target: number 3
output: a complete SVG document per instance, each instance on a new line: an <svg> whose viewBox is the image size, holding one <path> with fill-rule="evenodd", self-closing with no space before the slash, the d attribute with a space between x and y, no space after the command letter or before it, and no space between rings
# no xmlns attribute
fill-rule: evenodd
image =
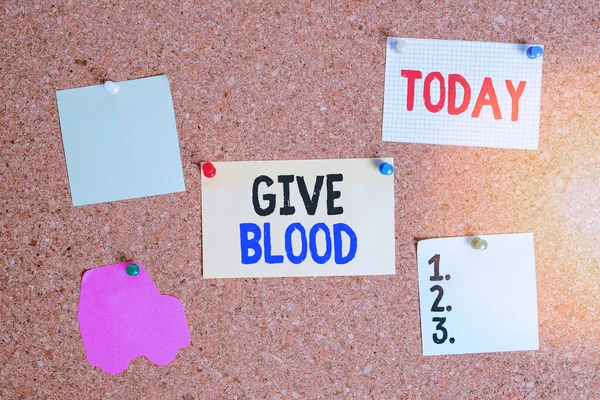
<svg viewBox="0 0 600 400"><path fill-rule="evenodd" d="M437 332L432 334L433 338L433 341L437 344L441 344L445 342L448 336L448 333L446 329L443 325L446 321L446 317L435 317L431 320L434 322L437 322L436 330L438 330L442 332L442 336L441 340L438 336Z"/></svg>

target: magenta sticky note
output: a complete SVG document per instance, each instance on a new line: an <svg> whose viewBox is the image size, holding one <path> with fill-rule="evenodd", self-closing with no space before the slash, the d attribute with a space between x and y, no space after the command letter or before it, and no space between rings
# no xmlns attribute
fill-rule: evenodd
<svg viewBox="0 0 600 400"><path fill-rule="evenodd" d="M153 363L159 365L166 365L174 360L179 349L190 345L190 334L182 303L175 297L162 295L144 268L136 262L140 272L134 276L128 275L126 271L127 266L134 263L128 262L101 267L85 272L82 279L78 318L86 355L89 363L111 374L119 374L125 370L133 358L144 356Z"/></svg>

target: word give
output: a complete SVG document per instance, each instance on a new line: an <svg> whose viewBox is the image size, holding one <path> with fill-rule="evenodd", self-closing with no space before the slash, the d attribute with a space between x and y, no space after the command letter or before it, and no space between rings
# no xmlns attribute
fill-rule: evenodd
<svg viewBox="0 0 600 400"><path fill-rule="evenodd" d="M290 184L296 180L299 192L301 196L308 215L315 215L321 191L323 186L324 176L318 175L315 181L315 185L312 191L312 196L310 195L305 182L304 177L291 175L279 175L277 181L283 185L283 205L280 209L280 215L293 215L295 212L295 207L290 204ZM265 207L261 207L259 196L259 187L262 182L269 188L274 182L271 178L265 175L260 175L254 181L252 191L252 201L255 212L260 216L268 216L274 212L276 205L276 195L273 193L264 194L261 198L269 204ZM343 207L335 207L334 200L340 197L341 192L334 190L333 183L343 181L343 174L329 174L326 176L327 196L327 215L337 215L343 213Z"/></svg>
<svg viewBox="0 0 600 400"><path fill-rule="evenodd" d="M432 72L427 74L423 82L423 102L425 107L429 112L436 113L442 110L447 102L447 110L450 115L459 115L463 113L469 108L471 100L471 87L467 80L460 74L449 74L447 86L443 75L439 72ZM482 84L471 114L471 118L479 118L483 106L490 106L495 120L503 119L494 86L491 77L485 77ZM420 70L404 70L400 71L402 77L407 78L407 96L406 103L407 111L413 111L415 98L415 82L424 76ZM516 89L512 81L507 79L505 85L512 102L511 121L518 121L519 113L519 101L525 89L526 81L520 81ZM432 100L431 86L435 79L439 84L439 96L436 104ZM457 84L463 88L463 97L461 103L457 106ZM446 98L446 86L448 93Z"/></svg>

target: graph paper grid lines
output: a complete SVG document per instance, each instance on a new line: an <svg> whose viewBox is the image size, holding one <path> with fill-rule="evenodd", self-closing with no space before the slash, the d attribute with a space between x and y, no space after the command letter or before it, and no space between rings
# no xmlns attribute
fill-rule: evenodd
<svg viewBox="0 0 600 400"><path fill-rule="evenodd" d="M543 57L531 60L526 56L527 44L494 43L402 38L387 38L382 139L385 141L538 150L540 105ZM471 87L471 101L466 111L458 115L450 115L447 110L448 104L448 74L461 74ZM446 96L443 109L434 114L425 107L423 98L424 80L430 72L440 72L444 79ZM472 118L472 112L485 77L491 78L498 101L502 119L494 119L492 107L483 105L479 118ZM401 70L419 70L423 78L415 80L414 109L407 111L407 97L408 79L401 76ZM512 101L505 80L511 80L515 90L521 81L526 81L525 88L518 102L519 112L517 121L511 121ZM435 78L431 85L431 103L437 104L441 86ZM409 45L403 53L396 52L395 45L398 40L405 40ZM461 85L457 85L456 102L460 104L464 94Z"/></svg>

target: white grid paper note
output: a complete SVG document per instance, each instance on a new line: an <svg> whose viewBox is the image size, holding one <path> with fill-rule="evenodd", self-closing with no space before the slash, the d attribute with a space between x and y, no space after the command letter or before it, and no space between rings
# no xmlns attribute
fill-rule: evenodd
<svg viewBox="0 0 600 400"><path fill-rule="evenodd" d="M542 68L543 56L534 60L527 57L526 52L531 45L523 44L494 43L400 38L387 38L383 126L382 140L387 141L537 150L538 146ZM448 110L448 74L460 74L465 78L471 89L470 103L466 111L458 115L449 115ZM432 72L440 72L444 79L445 89L444 107L438 112L430 112L424 105L423 93L425 77ZM494 118L491 106L484 105L478 118L473 118L472 113L485 77L491 77L501 113L501 119ZM415 80L414 109L407 111L408 78L400 76L402 70L420 70L423 78ZM515 90L521 81L526 82L523 92L518 100L518 120L512 121L513 101L507 87L506 80L511 80ZM431 84L431 103L436 104L440 98L440 83L435 78ZM399 53L394 49L398 40L407 41L405 52ZM456 103L460 105L464 92L461 85L457 84Z"/></svg>

